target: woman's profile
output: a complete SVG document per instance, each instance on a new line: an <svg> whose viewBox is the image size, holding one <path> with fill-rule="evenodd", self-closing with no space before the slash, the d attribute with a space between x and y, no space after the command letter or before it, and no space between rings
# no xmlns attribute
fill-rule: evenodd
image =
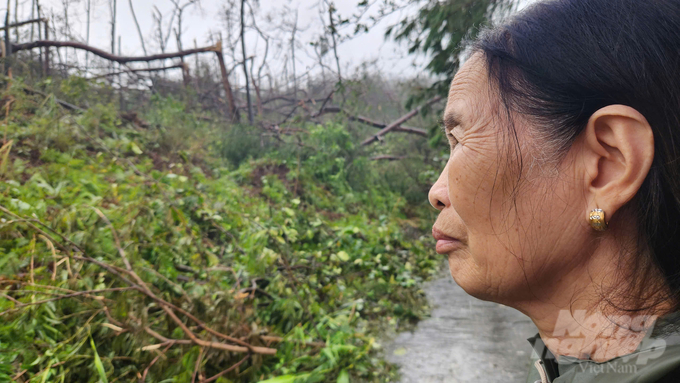
<svg viewBox="0 0 680 383"><path fill-rule="evenodd" d="M515 308L530 317L539 333L529 340L539 356L529 381L552 382L680 382L680 186L680 0L556 0L539 2L493 28L484 31L470 44L469 55L452 82L443 118L451 150L449 160L429 195L430 203L440 211L433 228L437 252L447 255L451 276L469 295Z"/></svg>

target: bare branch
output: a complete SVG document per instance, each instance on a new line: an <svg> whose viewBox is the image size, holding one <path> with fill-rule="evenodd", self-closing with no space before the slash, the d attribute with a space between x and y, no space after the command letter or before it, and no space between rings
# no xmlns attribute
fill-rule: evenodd
<svg viewBox="0 0 680 383"><path fill-rule="evenodd" d="M317 117L321 115L324 111L324 109L327 103L332 99L334 94L336 90L334 89L333 89L324 100L318 112L313 116L311 117ZM338 111L340 111L340 108L338 108Z"/></svg>
<svg viewBox="0 0 680 383"><path fill-rule="evenodd" d="M436 96L417 108L406 114L384 128L374 135L362 142L362 146L368 145L376 141L383 136L391 131L392 131L403 123L416 116L422 109L435 103L441 100L443 98L440 96Z"/></svg>
<svg viewBox="0 0 680 383"><path fill-rule="evenodd" d="M330 31L332 39L333 45L333 50L336 62L338 77L338 82L342 85L342 80L341 67L337 49L337 42L336 37L337 31L334 19L334 12L336 12L335 6L334 6L333 2L328 3L328 1L326 0L328 7L328 11L330 23Z"/></svg>
<svg viewBox="0 0 680 383"><path fill-rule="evenodd" d="M29 24L40 23L47 22L47 20L42 18L38 19L35 19L27 20L19 22L14 23L9 25L10 28L18 27Z"/></svg>
<svg viewBox="0 0 680 383"><path fill-rule="evenodd" d="M380 155L382 156L377 156L371 157L371 160L374 161L381 160L394 161L403 159L407 158L407 156L403 156L385 155Z"/></svg>
<svg viewBox="0 0 680 383"><path fill-rule="evenodd" d="M169 348L173 345L173 343L169 343L164 350L157 355L145 369L142 376L140 380L142 383L146 381L146 377L150 369L157 361L161 356L165 354Z"/></svg>
<svg viewBox="0 0 680 383"><path fill-rule="evenodd" d="M129 0L129 5L132 16L137 29L142 48L145 55L148 55L145 45L145 43L143 35L139 24L135 13L133 5L132 0Z"/></svg>
<svg viewBox="0 0 680 383"><path fill-rule="evenodd" d="M163 67L141 68L130 69L123 71L113 72L91 77L92 80L97 79L129 73L148 72L164 71L171 69L184 69L184 66L181 64L177 64Z"/></svg>
<svg viewBox="0 0 680 383"><path fill-rule="evenodd" d="M121 257L124 261L126 268L122 269L116 267L89 257L79 247L78 249L85 256L72 258L91 262L97 264L118 277L133 288L153 299L183 331L191 340L195 345L228 351L246 353L253 353L269 355L274 355L277 350L270 348L253 346L240 340L215 331L206 325L196 317L184 310L158 297L148 288L146 284L134 271L128 261L124 251L120 245L119 241L116 240L116 246ZM221 338L242 345L238 346L218 342L206 341L199 338L177 317L173 310L180 312L192 320L205 330L212 334ZM0 205L0 210L13 217L21 220L38 232L48 238L59 247L66 251L66 247L44 231L22 217L17 215L4 207ZM135 282L130 281L129 279L122 275L124 273L131 277ZM48 226L40 222L41 226Z"/></svg>
<svg viewBox="0 0 680 383"><path fill-rule="evenodd" d="M351 121L355 121L363 123L367 125L372 126L378 128L384 128L388 125L367 118L362 116L356 116L352 115L347 111L338 107L327 107L320 110L315 117L328 113L341 113L345 115ZM428 136L428 132L426 130L414 127L400 125L396 127L391 130L395 132L400 132L409 133L426 137Z"/></svg>
<svg viewBox="0 0 680 383"><path fill-rule="evenodd" d="M53 301L76 297L79 296L86 296L106 292L124 291L128 291L134 289L134 287L126 287L122 288L114 288L95 290L91 290L81 291L69 294L62 295L56 296L58 297L27 303L23 303L19 302L15 308L6 310L0 313L0 317L10 312L13 312L21 309L27 306L38 305ZM93 299L101 299L101 297L94 296Z"/></svg>
<svg viewBox="0 0 680 383"><path fill-rule="evenodd" d="M203 381L202 383L207 383L211 382L215 380L238 367L247 360L250 356L251 355L246 355L244 358L229 368L217 374L210 378Z"/></svg>

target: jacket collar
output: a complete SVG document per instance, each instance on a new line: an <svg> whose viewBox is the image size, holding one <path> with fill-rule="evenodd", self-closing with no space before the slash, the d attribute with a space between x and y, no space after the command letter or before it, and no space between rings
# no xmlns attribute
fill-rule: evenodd
<svg viewBox="0 0 680 383"><path fill-rule="evenodd" d="M536 335L527 339L538 356L542 362L544 370L547 376L549 382L552 382L555 378L559 376L559 367L557 363L556 358L544 343L538 332Z"/></svg>
<svg viewBox="0 0 680 383"><path fill-rule="evenodd" d="M552 382L570 368L581 363L597 363L596 361L579 359L574 357L566 356L562 356L556 357L547 347L538 333L527 339L541 362L549 382ZM652 330L647 332L643 340L631 355L647 350L658 339L663 339L666 346L680 345L680 311L676 311L657 318L652 326Z"/></svg>

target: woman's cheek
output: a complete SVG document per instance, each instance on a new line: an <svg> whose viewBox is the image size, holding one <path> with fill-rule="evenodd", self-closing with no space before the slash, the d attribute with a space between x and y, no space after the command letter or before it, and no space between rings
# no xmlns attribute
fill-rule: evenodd
<svg viewBox="0 0 680 383"><path fill-rule="evenodd" d="M476 162L480 157L469 156L465 148L457 148L451 156L448 176L449 196L452 206L468 229L474 229L478 224L478 220L484 218L488 220L489 216L488 209L488 203L491 196L487 196L488 188L486 184L488 175L484 174L480 163ZM487 209L482 211L479 209Z"/></svg>
<svg viewBox="0 0 680 383"><path fill-rule="evenodd" d="M464 181L460 179L464 177L466 172L464 158L462 158L459 148L455 148L451 151L448 163L448 188L449 198L455 211L458 211L459 204L456 202L462 197L464 197L463 185Z"/></svg>

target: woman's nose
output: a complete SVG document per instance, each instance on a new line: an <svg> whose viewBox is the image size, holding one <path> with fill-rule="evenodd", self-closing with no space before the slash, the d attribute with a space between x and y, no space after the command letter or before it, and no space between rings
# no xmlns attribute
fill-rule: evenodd
<svg viewBox="0 0 680 383"><path fill-rule="evenodd" d="M440 175L438 179L429 191L428 198L431 205L438 210L442 211L445 207L449 207L451 203L450 202L448 191L448 163L447 165Z"/></svg>

